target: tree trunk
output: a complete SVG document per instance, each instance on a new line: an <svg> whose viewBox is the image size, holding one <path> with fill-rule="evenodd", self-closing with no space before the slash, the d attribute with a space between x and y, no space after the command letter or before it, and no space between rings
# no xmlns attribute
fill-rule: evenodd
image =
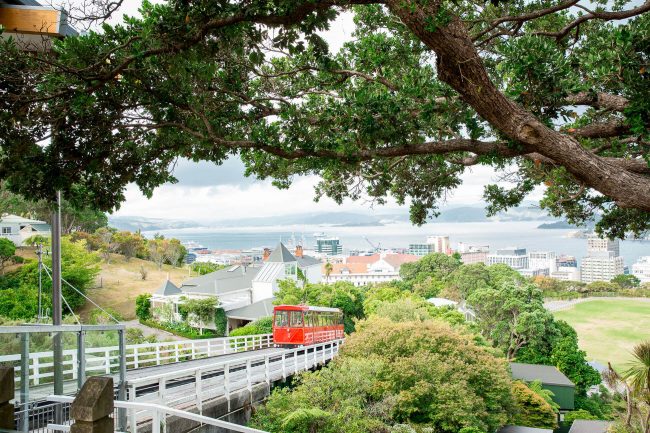
<svg viewBox="0 0 650 433"><path fill-rule="evenodd" d="M495 128L511 139L521 143L527 153L538 153L564 167L578 180L615 200L619 206L650 211L650 182L644 176L626 171L613 163L591 153L573 138L558 132L544 125L529 112L502 94L491 81L465 26L456 16L449 22L432 29L432 21L440 20L440 0L430 1L424 5L417 0L388 0L388 6L414 34L436 53L438 77L457 91L462 99L475 109L477 113Z"/></svg>

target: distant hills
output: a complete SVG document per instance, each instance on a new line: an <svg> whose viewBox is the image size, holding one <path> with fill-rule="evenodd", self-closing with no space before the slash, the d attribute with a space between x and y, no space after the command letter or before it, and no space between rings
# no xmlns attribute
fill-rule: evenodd
<svg viewBox="0 0 650 433"><path fill-rule="evenodd" d="M408 211L371 214L349 212L332 212L292 214L269 217L255 217L215 221L208 224L196 222L134 216L109 216L109 225L121 230L138 231L155 231L175 229L207 227L205 226L222 228L239 227L296 226L302 225L335 227L380 226L395 223L404 223L409 221ZM497 214L493 217L487 218L484 208L479 206L462 206L443 209L440 216L432 221L449 223L458 222L519 221L552 221L545 212L531 204L512 209L507 212Z"/></svg>

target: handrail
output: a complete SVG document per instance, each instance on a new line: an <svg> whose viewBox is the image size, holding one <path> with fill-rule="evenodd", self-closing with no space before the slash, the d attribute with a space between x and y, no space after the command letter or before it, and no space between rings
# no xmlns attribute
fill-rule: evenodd
<svg viewBox="0 0 650 433"><path fill-rule="evenodd" d="M153 413L152 422L152 431L155 433L160 433L160 415L169 416L173 416L198 422L200 423L244 433L269 433L264 431L216 419L186 411L172 408L152 403L130 402L115 400L113 405L117 408L122 408L133 411L149 411ZM48 401L63 403L73 403L74 397L52 395L47 397Z"/></svg>
<svg viewBox="0 0 650 433"><path fill-rule="evenodd" d="M125 330L126 326L122 324L107 325L60 325L36 324L25 324L27 325L5 326L0 327L0 334L40 333L64 332L97 331L112 331Z"/></svg>

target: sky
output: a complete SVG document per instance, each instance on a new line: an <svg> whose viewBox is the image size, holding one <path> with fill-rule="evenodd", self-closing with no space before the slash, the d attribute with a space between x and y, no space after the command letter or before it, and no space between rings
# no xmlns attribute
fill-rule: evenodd
<svg viewBox="0 0 650 433"><path fill-rule="evenodd" d="M340 205L328 198L322 198L318 203L314 202L314 188L319 178L312 176L296 178L289 190L279 190L269 182L244 177L244 164L237 158L232 158L220 166L207 162L196 163L188 160L179 160L173 173L178 180L177 184L166 184L156 189L151 199L143 195L135 185L130 185L126 192L126 200L113 215L120 216L133 216L204 222L259 216L259 217L289 214L338 211L370 213L407 210L408 205L398 206L393 199L382 207L371 207L367 201L353 202L349 200ZM480 205L484 185L495 181L496 174L491 167L478 166L467 169L462 178L463 183L446 202L448 206L473 204ZM332 51L338 50L346 41L351 39L354 26L351 13L342 13L323 35L330 45ZM120 22L122 14L136 15L140 0L125 0L119 14L112 19L113 23ZM539 192L530 197L534 199L539 196Z"/></svg>

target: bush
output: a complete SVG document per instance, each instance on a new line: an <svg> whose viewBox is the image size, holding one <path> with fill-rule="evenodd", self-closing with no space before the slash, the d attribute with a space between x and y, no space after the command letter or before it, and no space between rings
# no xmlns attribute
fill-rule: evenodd
<svg viewBox="0 0 650 433"><path fill-rule="evenodd" d="M136 297L136 309L135 313L139 320L147 320L151 318L151 304L150 300L153 295L146 293L145 294L141 294Z"/></svg>
<svg viewBox="0 0 650 433"><path fill-rule="evenodd" d="M120 313L110 307L106 307L103 312L101 309L97 308L94 309L90 312L89 319L90 324L113 324L114 322L113 318L119 321L124 320Z"/></svg>
<svg viewBox="0 0 650 433"><path fill-rule="evenodd" d="M16 264L21 264L25 262L25 258L21 257L23 256L14 255L12 258L13 263Z"/></svg>
<svg viewBox="0 0 650 433"><path fill-rule="evenodd" d="M272 328L273 320L272 316L261 318L242 327L234 330L228 335L233 336L240 336L251 335L268 334L272 333Z"/></svg>
<svg viewBox="0 0 650 433"><path fill-rule="evenodd" d="M215 328L215 333L220 336L225 336L227 331L227 317L225 311L221 308L217 308L214 314L215 324L216 330Z"/></svg>
<svg viewBox="0 0 650 433"><path fill-rule="evenodd" d="M201 339L216 338L221 336L209 329L205 329L202 336L197 329L193 328L185 323L180 323L158 322L154 320L142 320L141 318L140 323L147 326L169 332L175 335L191 339Z"/></svg>
<svg viewBox="0 0 650 433"><path fill-rule="evenodd" d="M557 427L555 412L551 406L544 398L533 391L524 383L518 381L513 383L513 394L517 408L517 412L512 419L512 424L529 427L546 428L552 429Z"/></svg>

